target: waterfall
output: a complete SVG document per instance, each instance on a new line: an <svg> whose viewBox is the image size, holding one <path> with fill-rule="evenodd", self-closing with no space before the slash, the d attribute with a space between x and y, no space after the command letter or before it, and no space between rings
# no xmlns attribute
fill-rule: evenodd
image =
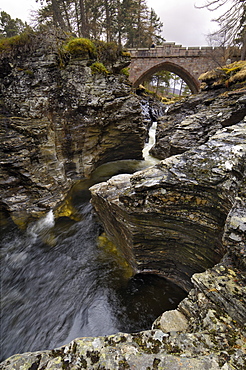
<svg viewBox="0 0 246 370"><path fill-rule="evenodd" d="M119 331L134 332L149 329L154 320L165 310L174 309L184 296L184 291L162 278L151 275L131 276L125 263L120 260L116 248L107 243L103 246L99 246L99 238L102 231L89 200L89 187L94 184L103 181L118 173L131 173L149 166L160 161L149 155L149 151L155 142L156 121L149 130L149 139L143 151L144 161L130 160L107 163L98 168L89 179L84 180L74 187L70 195L72 204L81 216L78 221L65 217L55 218L52 210L39 220L30 224L25 233L12 225L6 231L2 242L0 272L2 280L1 303L2 307L1 320L3 334L0 345L2 349L0 361L16 353L49 349L62 345L78 336L93 336L113 334Z"/></svg>
<svg viewBox="0 0 246 370"><path fill-rule="evenodd" d="M46 215L34 223L28 226L27 233L33 239L32 241L34 244L38 236L46 234L55 224L55 220L53 212L53 210L50 210Z"/></svg>
<svg viewBox="0 0 246 370"><path fill-rule="evenodd" d="M159 162L160 160L151 156L149 153L150 149L153 147L156 141L155 135L156 135L157 122L153 122L153 123L149 130L149 135L148 140L143 150L143 157L146 162L146 164L150 166L155 164Z"/></svg>

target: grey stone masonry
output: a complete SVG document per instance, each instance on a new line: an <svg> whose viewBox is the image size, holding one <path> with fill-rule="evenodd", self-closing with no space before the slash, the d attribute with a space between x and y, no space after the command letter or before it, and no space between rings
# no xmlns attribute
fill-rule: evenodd
<svg viewBox="0 0 246 370"><path fill-rule="evenodd" d="M187 84L193 93L197 93L200 87L200 83L198 79L201 74L212 69L225 64L228 59L232 60L236 60L240 59L240 50L236 48L227 48L215 47L215 48L207 46L201 47L184 47L181 45L177 45L174 43L163 43L161 46L157 46L153 48L129 48L128 50L131 55L130 74L129 78L135 88L147 78L156 72L163 70L173 72L181 77Z"/></svg>

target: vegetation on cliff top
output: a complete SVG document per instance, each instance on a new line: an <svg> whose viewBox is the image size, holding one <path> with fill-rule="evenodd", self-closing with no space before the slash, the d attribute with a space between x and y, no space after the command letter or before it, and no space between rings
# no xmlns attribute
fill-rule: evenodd
<svg viewBox="0 0 246 370"><path fill-rule="evenodd" d="M111 72L108 70L121 58L125 59L127 62L123 64L120 69L120 73L127 75L127 74L124 68L129 59L129 55L123 51L121 49L116 43L112 42L107 43L103 41L98 40L94 41L84 38L72 38L66 41L62 47L61 53L64 53L68 55L73 58L80 58L89 59L94 61L90 66L93 73L101 73L106 75ZM122 67L122 73L121 71Z"/></svg>
<svg viewBox="0 0 246 370"><path fill-rule="evenodd" d="M52 25L66 33L74 34L78 37L87 38L94 40L105 40L108 42L114 42L125 47L149 47L153 42L157 44L165 41L161 35L163 25L153 8L149 9L146 0L129 0L125 1L107 0L101 0L92 2L89 0L60 1L54 0L48 0L44 2L40 0L42 6L38 12L37 20L39 24L51 26Z"/></svg>
<svg viewBox="0 0 246 370"><path fill-rule="evenodd" d="M64 51L70 53L72 56L77 57L77 56L84 57L95 58L96 56L96 47L94 43L90 40L85 38L71 38L64 46Z"/></svg>
<svg viewBox="0 0 246 370"><path fill-rule="evenodd" d="M214 88L223 86L227 87L233 84L239 83L245 83L246 79L246 61L238 61L219 68L217 68L202 74L199 79L202 83L201 88L206 88L206 86L214 87Z"/></svg>
<svg viewBox="0 0 246 370"><path fill-rule="evenodd" d="M127 58L130 56L126 53L121 50L121 48L116 43L112 42L106 42L99 40L91 40L84 38L70 38L63 46L63 51L70 54L73 57L83 57L87 58L96 59L101 62L107 64L111 64L116 62L121 56Z"/></svg>
<svg viewBox="0 0 246 370"><path fill-rule="evenodd" d="M58 64L60 67L64 67L70 58L86 59L90 60L91 68L93 73L97 73L108 74L110 69L115 63L121 59L124 61L119 69L113 71L127 75L127 71L123 68L126 67L130 59L129 54L123 51L116 43L112 42L108 43L103 41L97 40L93 41L85 38L67 37L67 40L62 43L57 41L56 37L51 34L49 38L50 40L54 39L53 46L57 48L57 52L59 61ZM40 45L39 39L44 37L40 32L35 32L30 29L28 29L19 35L17 35L7 38L0 39L0 59L7 57L11 60L15 58L17 54L21 54L34 48L35 48L35 45Z"/></svg>
<svg viewBox="0 0 246 370"><path fill-rule="evenodd" d="M32 38L34 34L34 33L31 29L27 29L26 31L18 35L13 36L8 38L1 38L0 41L0 53L6 53L10 54L19 50L22 49L22 50L32 43Z"/></svg>

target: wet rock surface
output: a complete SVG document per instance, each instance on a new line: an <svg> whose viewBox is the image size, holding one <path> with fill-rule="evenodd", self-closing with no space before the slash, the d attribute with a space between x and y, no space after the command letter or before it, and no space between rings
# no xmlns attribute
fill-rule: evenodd
<svg viewBox="0 0 246 370"><path fill-rule="evenodd" d="M190 290L187 296L174 311L166 312L153 323L152 330L131 334L121 333L104 337L75 339L70 343L57 349L12 356L0 365L1 370L20 369L126 369L213 369L245 369L245 328L246 306L245 270L246 252L245 238L246 230L246 189L245 185L246 123L242 121L236 125L220 130L204 144L182 154L166 159L155 166L131 175L119 175L92 188L93 202L109 236L118 246L136 269L146 269L146 262L149 271L157 270ZM172 264L180 268L181 280L172 268ZM162 244L167 235L170 244ZM182 264L185 259L185 266L178 266L178 260Z"/></svg>
<svg viewBox="0 0 246 370"><path fill-rule="evenodd" d="M151 150L152 155L160 159L164 159L170 156L183 153L193 147L206 143L211 136L220 129L240 122L245 117L245 109L246 89L243 87L238 90L227 91L226 89L213 90L209 91L204 91L192 97L181 103L176 103L169 108L165 116L159 117L158 121L156 145Z"/></svg>
<svg viewBox="0 0 246 370"><path fill-rule="evenodd" d="M110 236L121 249L136 271L147 272L156 272L172 280L188 291L191 287L190 277L196 272L201 272L219 262L227 247L221 242L227 217L235 202L245 174L246 136L246 124L243 122L217 132L206 144L195 148L183 154L171 157L157 165L131 175L116 176L107 182L96 185L91 188L94 207L100 215L105 228Z"/></svg>
<svg viewBox="0 0 246 370"><path fill-rule="evenodd" d="M175 129L166 127L171 139L165 138L166 143L159 152L164 160L155 166L131 175L120 175L91 188L94 206L108 234L136 271L158 273L174 281L188 291L187 296L174 311L166 312L154 322L151 330L129 334L124 333L96 338L79 338L57 349L15 355L0 364L0 370L49 369L159 369L179 370L183 369L206 370L244 370L246 366L245 318L246 314L246 175L246 148L245 93L244 88L226 93L224 91L203 92L204 104L200 100L201 95L172 108L178 112L171 120L182 127L175 140ZM183 113L178 117L180 111L187 109L187 104L191 106L184 118ZM165 135L158 134L160 144ZM171 150L169 146L172 140L176 141ZM226 107L224 112L221 105L224 101ZM24 150L19 143L19 151ZM235 104L229 98L233 97Z"/></svg>
<svg viewBox="0 0 246 370"><path fill-rule="evenodd" d="M141 106L138 98L131 93L131 88L122 74L92 74L88 59L71 59L61 68L58 50L54 46L54 40L38 38L33 41L32 49L25 51L17 57L5 56L0 62L3 73L0 79L1 95L1 164L2 168L1 181L1 207L20 220L23 209L28 214L39 215L53 207L59 202L75 180L87 176L99 165L113 160L124 159L142 159L142 150L147 132L143 119ZM127 61L122 61L122 68Z"/></svg>

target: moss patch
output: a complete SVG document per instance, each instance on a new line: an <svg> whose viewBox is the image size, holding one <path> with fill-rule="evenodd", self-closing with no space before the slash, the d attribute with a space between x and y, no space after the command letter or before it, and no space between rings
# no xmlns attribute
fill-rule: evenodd
<svg viewBox="0 0 246 370"><path fill-rule="evenodd" d="M202 74L199 78L199 80L203 82L202 83L201 88L203 89L207 87L208 86L216 88L224 86L228 87L229 86L233 84L240 83L246 81L246 61L238 61L228 65L218 68L215 69Z"/></svg>
<svg viewBox="0 0 246 370"><path fill-rule="evenodd" d="M98 62L93 63L90 67L91 69L93 74L99 73L97 74L102 74L106 75L110 73L104 65L105 64Z"/></svg>
<svg viewBox="0 0 246 370"><path fill-rule="evenodd" d="M6 54L6 53L9 54L17 52L21 49L25 48L31 44L32 42L32 37L34 34L34 32L30 30L30 31L23 32L22 34L18 35L8 38L4 38L0 39L0 56L2 56Z"/></svg>
<svg viewBox="0 0 246 370"><path fill-rule="evenodd" d="M64 46L64 51L70 54L74 57L95 58L96 56L96 47L94 43L90 40L85 38L73 38L68 41Z"/></svg>

